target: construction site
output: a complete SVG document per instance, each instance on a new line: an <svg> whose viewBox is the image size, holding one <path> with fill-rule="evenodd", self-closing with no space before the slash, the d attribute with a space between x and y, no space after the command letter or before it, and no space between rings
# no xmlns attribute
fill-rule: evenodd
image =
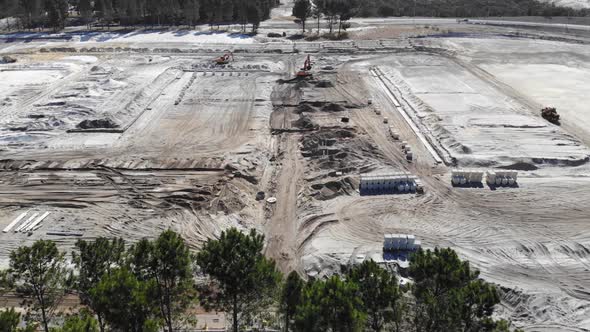
<svg viewBox="0 0 590 332"><path fill-rule="evenodd" d="M196 249L228 227L254 228L266 235L266 255L275 259L281 270L319 278L338 272L341 266L368 259L394 263L401 271L408 265L405 257L388 257L383 249L450 247L503 290L499 315L528 331L590 331L590 113L587 93L590 83L590 29L535 25L466 23L450 19L353 19L349 41L296 41L263 37L239 39L223 35L160 37L157 33L116 38L114 32L73 38L0 35L0 56L16 60L0 62L0 266L7 267L10 251L39 239L52 239L68 252L77 240L108 236L133 241L156 235L169 228L178 232ZM262 33L300 30L281 6L261 28Z"/></svg>

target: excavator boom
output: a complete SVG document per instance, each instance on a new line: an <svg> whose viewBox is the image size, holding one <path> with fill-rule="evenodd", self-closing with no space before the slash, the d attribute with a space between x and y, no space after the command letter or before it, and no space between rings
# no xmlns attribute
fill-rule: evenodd
<svg viewBox="0 0 590 332"><path fill-rule="evenodd" d="M311 60L310 55L308 55L304 63L303 68L297 72L296 76L300 78L303 78L308 77L313 75L309 72L312 68Z"/></svg>

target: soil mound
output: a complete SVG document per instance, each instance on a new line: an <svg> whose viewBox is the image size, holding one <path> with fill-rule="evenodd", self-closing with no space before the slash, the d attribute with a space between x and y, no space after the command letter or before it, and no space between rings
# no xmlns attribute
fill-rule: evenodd
<svg viewBox="0 0 590 332"><path fill-rule="evenodd" d="M316 192L314 195L315 198L319 200L329 200L342 195L349 195L354 191L354 187L349 176L344 178L336 181L329 181L325 183L317 183L311 186Z"/></svg>
<svg viewBox="0 0 590 332"><path fill-rule="evenodd" d="M315 85L320 88L325 88L334 87L333 83L331 81L327 80L319 80Z"/></svg>
<svg viewBox="0 0 590 332"><path fill-rule="evenodd" d="M120 126L112 120L110 119L97 119L95 120L85 120L81 122L77 125L77 128L82 129L99 129L106 128L110 129L117 128Z"/></svg>
<svg viewBox="0 0 590 332"><path fill-rule="evenodd" d="M313 129L318 127L318 125L313 123L313 121L307 116L303 115L297 120L292 122L292 126L303 129Z"/></svg>
<svg viewBox="0 0 590 332"><path fill-rule="evenodd" d="M524 162L518 162L511 165L504 166L500 166L497 168L504 169L514 170L527 171L531 171L536 170L539 168L538 167L532 164Z"/></svg>
<svg viewBox="0 0 590 332"><path fill-rule="evenodd" d="M321 110L324 112L341 112L345 111L345 108L341 105L333 103L329 103L324 106L323 106Z"/></svg>
<svg viewBox="0 0 590 332"><path fill-rule="evenodd" d="M318 111L317 110L317 109L309 104L305 103L300 103L295 110L295 113L300 114L306 112L310 113Z"/></svg>
<svg viewBox="0 0 590 332"><path fill-rule="evenodd" d="M10 56L5 55L0 57L0 64L15 63L17 60L14 58Z"/></svg>

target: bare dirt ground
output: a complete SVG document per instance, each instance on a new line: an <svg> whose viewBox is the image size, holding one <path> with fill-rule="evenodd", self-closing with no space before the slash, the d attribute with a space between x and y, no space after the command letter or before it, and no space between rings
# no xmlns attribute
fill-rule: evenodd
<svg viewBox="0 0 590 332"><path fill-rule="evenodd" d="M76 240L116 235L130 241L154 236L168 227L181 232L194 249L229 226L258 229L267 236L266 254L275 259L284 271L294 269L309 276L322 277L340 270L340 266L371 258L383 263L383 233L414 233L425 248L449 245L505 291L499 314L529 331L590 331L590 259L590 208L590 137L586 90L590 68L588 45L557 41L506 36L512 28L461 26L463 34L440 36L441 30L458 28L452 21L422 20L415 28L413 21L357 20L357 27L374 25L372 29L353 32L353 40L338 42L281 42L234 45L235 61L226 67L214 67L212 61L228 45L190 44L110 40L96 47L79 42L7 42L0 45L0 52L18 57L16 64L0 64L0 229L25 212L24 220L51 212L40 224L27 231L0 233L0 263L5 267L10 250L42 238L55 239L64 250L70 250ZM361 196L358 191L360 173L406 172L421 179L425 194ZM481 170L508 169L519 170L518 186L508 188L454 188L450 182L450 171L460 166ZM298 28L287 19L288 5L274 11L275 19L265 24L269 30L279 27ZM313 79L292 80L308 52L313 55ZM560 127L545 121L539 114L540 106L556 106L563 119ZM400 141L408 142L415 156L407 162ZM390 127L401 136L399 141L390 137ZM402 270L408 261L396 261Z"/></svg>

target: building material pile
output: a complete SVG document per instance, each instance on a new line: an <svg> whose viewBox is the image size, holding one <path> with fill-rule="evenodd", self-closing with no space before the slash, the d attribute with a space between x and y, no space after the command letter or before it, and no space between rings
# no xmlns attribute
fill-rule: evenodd
<svg viewBox="0 0 590 332"><path fill-rule="evenodd" d="M546 107L541 110L541 114L543 118L550 122L555 124L559 124L560 117L556 110L556 108L552 107Z"/></svg>

